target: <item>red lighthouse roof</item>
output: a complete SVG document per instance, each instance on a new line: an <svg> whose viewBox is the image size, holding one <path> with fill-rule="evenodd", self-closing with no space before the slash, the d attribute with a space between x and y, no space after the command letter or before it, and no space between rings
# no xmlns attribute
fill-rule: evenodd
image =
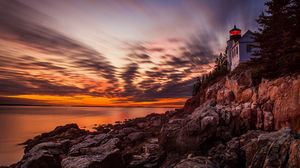
<svg viewBox="0 0 300 168"><path fill-rule="evenodd" d="M241 35L241 30L240 29L235 26L237 25L234 25L234 28L230 30L230 35Z"/></svg>
<svg viewBox="0 0 300 168"><path fill-rule="evenodd" d="M238 40L241 36L241 30L240 29L235 26L237 25L234 25L234 28L229 31L230 35L230 39Z"/></svg>

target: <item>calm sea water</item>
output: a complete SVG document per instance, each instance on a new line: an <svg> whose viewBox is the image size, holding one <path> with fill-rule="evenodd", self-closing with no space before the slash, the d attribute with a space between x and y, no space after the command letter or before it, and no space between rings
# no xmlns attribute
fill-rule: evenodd
<svg viewBox="0 0 300 168"><path fill-rule="evenodd" d="M8 165L19 161L23 155L23 146L17 145L41 133L53 130L56 126L63 125L70 123L77 123L82 128L91 130L97 124L102 124L113 123L117 121L122 121L126 119L146 116L147 114L154 113L164 113L171 108L134 108L112 107L48 107L26 106L1 106L0 109L0 165Z"/></svg>

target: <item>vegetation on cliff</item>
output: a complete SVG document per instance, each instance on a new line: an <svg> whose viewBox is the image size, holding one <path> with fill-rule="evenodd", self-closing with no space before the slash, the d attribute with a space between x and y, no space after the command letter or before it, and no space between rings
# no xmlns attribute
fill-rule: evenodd
<svg viewBox="0 0 300 168"><path fill-rule="evenodd" d="M259 52L255 53L260 57L255 59L256 63L263 64L261 72L263 77L275 77L279 76L283 74L292 73L299 71L300 63L300 19L300 2L297 0L273 0L265 3L267 10L261 14L257 21L259 23L260 27L258 32L256 32L256 40L259 45Z"/></svg>

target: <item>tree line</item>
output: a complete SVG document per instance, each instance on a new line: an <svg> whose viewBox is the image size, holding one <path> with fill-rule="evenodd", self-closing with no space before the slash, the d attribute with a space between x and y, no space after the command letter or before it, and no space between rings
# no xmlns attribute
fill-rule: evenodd
<svg viewBox="0 0 300 168"><path fill-rule="evenodd" d="M258 42L259 46L255 46L259 48L256 54L260 57L254 60L256 63L263 64L263 72L264 77L275 77L282 74L289 73L299 72L300 68L300 0L270 0L265 3L266 9L259 17L257 21L259 25L259 28L257 32L255 32L255 40Z"/></svg>

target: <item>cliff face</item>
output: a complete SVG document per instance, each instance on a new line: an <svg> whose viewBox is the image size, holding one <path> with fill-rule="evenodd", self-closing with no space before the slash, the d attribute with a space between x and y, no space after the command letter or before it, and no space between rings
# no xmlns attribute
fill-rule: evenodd
<svg viewBox="0 0 300 168"><path fill-rule="evenodd" d="M251 76L251 70L236 74L231 74L224 79L202 90L194 97L188 100L185 105L184 110L186 113L190 113L207 101L214 101L219 106L225 106L230 111L238 111L242 118L248 119L254 127L251 129L258 129L268 131L278 130L284 127L291 127L293 131L300 132L300 75L294 75L286 76L273 80L262 79L261 83L255 86Z"/></svg>
<svg viewBox="0 0 300 168"><path fill-rule="evenodd" d="M197 95L188 100L183 109L168 112L164 114L152 114L145 117L126 121L113 125L105 125L98 127L96 132L88 132L81 130L74 124L57 128L49 133L45 133L26 142L25 154L21 161L11 167L21 168L42 167L72 168L115 167L143 168L157 167L168 168L172 167L179 168L188 168L201 167L216 168L220 167L229 168L239 168L243 167L254 168L277 168L281 167L300 168L300 75L290 75L271 80L263 80L258 84L250 68L238 73L233 73L221 79L208 87L200 89Z"/></svg>

